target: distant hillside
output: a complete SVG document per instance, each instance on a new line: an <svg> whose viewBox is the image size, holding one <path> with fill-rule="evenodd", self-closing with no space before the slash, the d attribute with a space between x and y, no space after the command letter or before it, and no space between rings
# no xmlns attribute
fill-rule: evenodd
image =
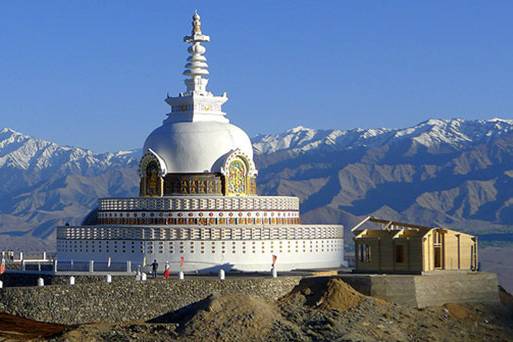
<svg viewBox="0 0 513 342"><path fill-rule="evenodd" d="M139 155L137 151L97 154L85 149L58 145L54 143L30 137L10 129L2 129L0 133L0 235L0 248L9 246L16 247L21 246L39 248L47 242L54 243L55 226L66 222L80 223L82 219L95 205L98 197L111 196L125 196L137 193L138 185L136 170Z"/></svg>
<svg viewBox="0 0 513 342"><path fill-rule="evenodd" d="M305 222L343 223L349 228L359 217L371 214L426 224L443 224L471 231L513 231L513 120L496 119L475 121L458 119L448 120L431 120L403 129L318 130L297 127L280 134L258 136L253 139L257 166L260 172L258 181L260 194L296 195L301 199ZM95 206L98 197L136 195L138 191L137 167L140 150L98 154L85 149L64 146L27 136L10 129L2 129L0 135L0 248L8 246L40 246L53 243L55 226L66 222L77 223Z"/></svg>
<svg viewBox="0 0 513 342"><path fill-rule="evenodd" d="M295 195L301 198L305 219L309 221L354 223L357 216L374 215L431 225L435 224L448 225L470 231L490 231L513 230L513 120L496 119L476 121L458 119L448 120L436 120L432 119L406 129L392 129L316 130L298 127L277 135L258 136L254 140L260 174L259 184L261 192Z"/></svg>

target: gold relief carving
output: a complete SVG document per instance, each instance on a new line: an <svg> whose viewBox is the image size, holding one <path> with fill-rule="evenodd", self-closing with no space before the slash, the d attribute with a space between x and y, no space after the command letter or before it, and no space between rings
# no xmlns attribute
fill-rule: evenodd
<svg viewBox="0 0 513 342"><path fill-rule="evenodd" d="M156 162L152 160L148 165L146 169L146 184L145 190L147 196L161 196L161 178L159 175L159 168Z"/></svg>
<svg viewBox="0 0 513 342"><path fill-rule="evenodd" d="M187 193L188 187L187 180L183 179L182 179L180 183L180 193Z"/></svg>
<svg viewBox="0 0 513 342"><path fill-rule="evenodd" d="M256 193L256 179L254 177L250 177L252 178L249 178L250 190L250 194L251 194L255 195Z"/></svg>
<svg viewBox="0 0 513 342"><path fill-rule="evenodd" d="M240 195L247 194L248 183L247 178L247 170L246 163L242 159L238 158L229 163L228 171L227 193L233 195Z"/></svg>
<svg viewBox="0 0 513 342"><path fill-rule="evenodd" d="M208 181L204 180L205 181L201 180L199 182L200 184L199 189L200 193L207 193L208 185Z"/></svg>
<svg viewBox="0 0 513 342"><path fill-rule="evenodd" d="M182 194L215 194L222 195L221 188L216 184L220 184L221 180L221 174L190 174L189 175L183 174L167 174L164 181L166 190L165 195Z"/></svg>

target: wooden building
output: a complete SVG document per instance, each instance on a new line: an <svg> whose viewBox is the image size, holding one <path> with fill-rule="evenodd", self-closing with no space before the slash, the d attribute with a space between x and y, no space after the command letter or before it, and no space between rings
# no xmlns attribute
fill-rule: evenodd
<svg viewBox="0 0 513 342"><path fill-rule="evenodd" d="M440 270L455 270L476 271L478 259L477 246L477 238L471 235L449 229L437 227L430 227L398 222L371 217L367 217L353 228L355 247L355 271L362 273L414 273L418 274Z"/></svg>

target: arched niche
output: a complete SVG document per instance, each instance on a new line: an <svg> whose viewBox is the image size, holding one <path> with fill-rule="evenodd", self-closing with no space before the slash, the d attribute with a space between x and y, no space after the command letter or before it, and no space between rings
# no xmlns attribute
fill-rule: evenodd
<svg viewBox="0 0 513 342"><path fill-rule="evenodd" d="M226 196L239 196L252 195L256 194L256 179L257 171L253 161L243 152L237 149L228 155L221 170L224 177L224 190Z"/></svg>
<svg viewBox="0 0 513 342"><path fill-rule="evenodd" d="M140 195L143 196L159 197L163 196L164 182L164 177L166 173L166 167L164 162L156 153L149 149L142 157L139 165L140 187Z"/></svg>

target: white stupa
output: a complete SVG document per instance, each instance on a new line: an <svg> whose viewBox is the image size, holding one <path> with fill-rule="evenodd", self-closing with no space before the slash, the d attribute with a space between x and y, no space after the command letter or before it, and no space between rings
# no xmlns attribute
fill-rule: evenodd
<svg viewBox="0 0 513 342"><path fill-rule="evenodd" d="M140 198L100 198L96 213L79 226L58 227L57 240L58 261L99 261L110 260L120 262L130 261L135 265L144 265L147 261L157 260L161 268L168 262L174 270L209 272L220 269L246 271L268 271L274 259L278 270L284 270L340 267L343 261L343 227L339 225L300 225L299 199L295 197L275 196L258 196L256 192L256 171L251 141L243 130L231 124L221 108L228 99L226 95L216 96L207 90L209 72L203 44L211 39L202 33L200 17L196 12L193 17L191 35L183 38L189 45L185 76L186 91L175 97L167 97L166 101L171 107L171 111L161 125L149 135L144 144L144 153L139 164L140 186Z"/></svg>

